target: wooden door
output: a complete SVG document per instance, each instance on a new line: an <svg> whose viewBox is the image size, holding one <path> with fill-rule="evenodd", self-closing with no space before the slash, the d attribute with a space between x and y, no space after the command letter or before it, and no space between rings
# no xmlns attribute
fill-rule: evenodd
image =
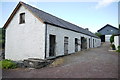
<svg viewBox="0 0 120 80"><path fill-rule="evenodd" d="M65 55L68 54L68 37L64 37L64 53Z"/></svg>
<svg viewBox="0 0 120 80"><path fill-rule="evenodd" d="M55 44L56 40L55 42L56 36L54 35L50 35L49 38L49 56L55 56L55 52L56 42Z"/></svg>
<svg viewBox="0 0 120 80"><path fill-rule="evenodd" d="M75 52L78 52L78 40L79 39L75 38Z"/></svg>
<svg viewBox="0 0 120 80"><path fill-rule="evenodd" d="M87 49L87 39L83 37L81 37L81 50Z"/></svg>

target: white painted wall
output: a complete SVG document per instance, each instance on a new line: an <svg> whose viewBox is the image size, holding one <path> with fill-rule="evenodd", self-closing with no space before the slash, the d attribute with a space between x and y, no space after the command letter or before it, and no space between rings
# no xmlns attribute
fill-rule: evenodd
<svg viewBox="0 0 120 80"><path fill-rule="evenodd" d="M47 27L47 52L46 57L49 57L49 36L50 34L55 35L56 35L56 56L64 55L64 37L69 37L68 44L68 53L70 54L75 52L75 38L81 39L81 37L83 37L87 38L87 48L89 48L89 38L90 38L92 43L91 43L91 48L94 46L92 44L93 44L92 40L95 39L96 40L95 44L95 48L96 47L100 46L101 42L101 40L96 38L91 37L93 38L91 38L90 36L83 34L72 31L65 29L53 26L48 24ZM78 51L82 50L81 49L79 45L78 49L79 47Z"/></svg>
<svg viewBox="0 0 120 80"><path fill-rule="evenodd" d="M5 55L6 59L19 60L21 60L29 58L39 58L44 59L45 55L45 24L42 23L30 13L27 9L22 6L15 15L12 20L8 26L6 30L6 36L5 51ZM100 39L99 39L83 34L68 30L61 28L56 27L51 25L47 25L47 51L46 57L49 57L49 34L56 35L56 56L64 55L64 37L69 37L68 49L68 53L74 53L75 51L75 38L81 39L81 37L83 37L87 38L87 48L89 48L89 37L91 40L91 48L93 48L93 40L93 39L97 40L94 43L94 47L96 47L100 46L101 42ZM23 12L25 12L25 24L19 24L19 14ZM82 50L81 49L79 45L78 47L78 51Z"/></svg>
<svg viewBox="0 0 120 80"><path fill-rule="evenodd" d="M27 9L22 6L21 6L17 13L15 15L12 20L8 26L6 30L6 35L5 52L5 58L8 59L17 60L21 60L29 58L39 58L44 59L45 54L44 50L45 51L45 24L42 23L30 13ZM25 24L19 24L19 14L23 12L25 12Z"/></svg>
<svg viewBox="0 0 120 80"><path fill-rule="evenodd" d="M96 42L95 43L95 47L99 47L101 44L101 39L95 38Z"/></svg>
<svg viewBox="0 0 120 80"><path fill-rule="evenodd" d="M117 49L118 49L119 43L119 36L114 36L114 44L116 48Z"/></svg>
<svg viewBox="0 0 120 80"><path fill-rule="evenodd" d="M105 42L110 42L110 37L113 35L105 35Z"/></svg>

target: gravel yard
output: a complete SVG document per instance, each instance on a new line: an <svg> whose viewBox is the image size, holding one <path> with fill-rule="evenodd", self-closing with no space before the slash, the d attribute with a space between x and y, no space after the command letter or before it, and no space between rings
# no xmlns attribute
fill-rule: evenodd
<svg viewBox="0 0 120 80"><path fill-rule="evenodd" d="M109 45L111 44L107 43L103 43L101 47L92 49L89 49L85 51L81 51L74 54L62 57L59 59L62 59L63 63L62 61L61 64L55 67L47 67L39 69L17 69L7 70L3 70L3 78L117 78L118 76L118 52L108 51L110 49Z"/></svg>

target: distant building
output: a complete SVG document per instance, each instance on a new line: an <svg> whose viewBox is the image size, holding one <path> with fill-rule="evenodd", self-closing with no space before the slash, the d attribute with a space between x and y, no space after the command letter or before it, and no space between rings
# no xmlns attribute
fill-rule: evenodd
<svg viewBox="0 0 120 80"><path fill-rule="evenodd" d="M7 29L6 30L6 34L5 41L6 39L5 46L5 58L15 60L21 60L29 58L37 58L44 59L53 58L58 56L70 54L85 49L97 47L101 45L101 40L96 35L89 31L73 24L71 23L56 17L50 14L31 6L25 3L21 2L19 2L19 3L9 18L5 24L3 28Z"/></svg>
<svg viewBox="0 0 120 80"><path fill-rule="evenodd" d="M106 25L97 31L103 36L99 37L101 38L101 42L109 42L110 40L111 35L116 34L118 34L119 29L115 27L111 26L113 25L108 24Z"/></svg>

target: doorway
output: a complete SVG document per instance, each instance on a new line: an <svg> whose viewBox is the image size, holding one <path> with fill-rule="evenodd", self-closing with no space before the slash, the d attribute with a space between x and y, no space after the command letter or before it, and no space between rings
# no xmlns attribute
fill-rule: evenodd
<svg viewBox="0 0 120 80"><path fill-rule="evenodd" d="M91 48L90 42L91 44L90 39L89 37L89 39L89 48Z"/></svg>
<svg viewBox="0 0 120 80"><path fill-rule="evenodd" d="M79 39L75 38L75 52L79 51L78 50L78 40Z"/></svg>
<svg viewBox="0 0 120 80"><path fill-rule="evenodd" d="M56 41L56 36L54 35L49 35L49 55L50 57L55 56L55 51L56 43L55 39Z"/></svg>
<svg viewBox="0 0 120 80"><path fill-rule="evenodd" d="M105 42L105 35L101 35L103 36L100 36L101 40L101 42Z"/></svg>
<svg viewBox="0 0 120 80"><path fill-rule="evenodd" d="M81 50L87 49L87 39L83 37L81 37Z"/></svg>
<svg viewBox="0 0 120 80"><path fill-rule="evenodd" d="M64 54L67 55L68 53L68 37L64 37Z"/></svg>
<svg viewBox="0 0 120 80"><path fill-rule="evenodd" d="M93 49L94 47L94 38L93 40Z"/></svg>

